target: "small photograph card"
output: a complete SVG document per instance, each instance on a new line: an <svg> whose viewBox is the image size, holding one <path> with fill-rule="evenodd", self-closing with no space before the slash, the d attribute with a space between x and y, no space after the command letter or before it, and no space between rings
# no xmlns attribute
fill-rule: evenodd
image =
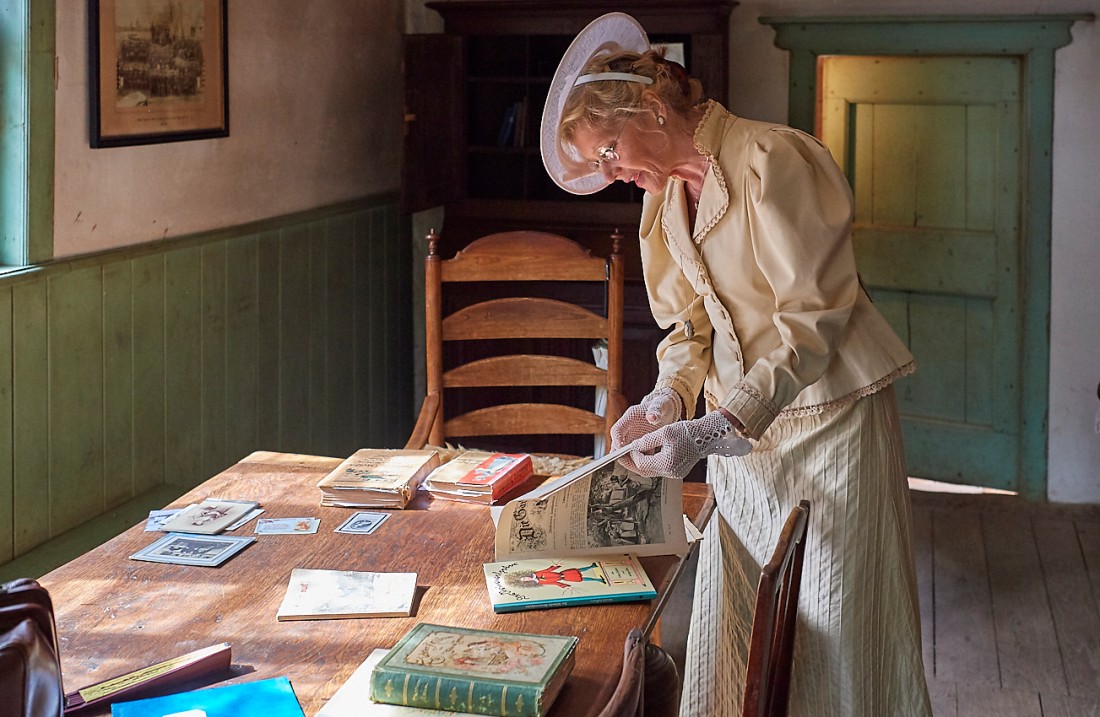
<svg viewBox="0 0 1100 717"><path fill-rule="evenodd" d="M364 534L373 533L390 515L386 513L363 511L357 511L334 531L341 533Z"/></svg>
<svg viewBox="0 0 1100 717"><path fill-rule="evenodd" d="M317 532L320 520L314 517L301 517L299 518L279 518L259 519L255 529L256 535L293 534L311 534Z"/></svg>
<svg viewBox="0 0 1100 717"><path fill-rule="evenodd" d="M243 536L211 536L177 533L169 533L131 556L135 560L211 567L215 567L221 564L253 542L256 538Z"/></svg>
<svg viewBox="0 0 1100 717"><path fill-rule="evenodd" d="M144 529L145 532L163 531L163 524L179 513L183 509L165 509L161 510L150 510Z"/></svg>
<svg viewBox="0 0 1100 717"><path fill-rule="evenodd" d="M162 529L166 531L206 534L218 534L257 506L257 502L225 500L209 498L199 503L188 506L164 523Z"/></svg>

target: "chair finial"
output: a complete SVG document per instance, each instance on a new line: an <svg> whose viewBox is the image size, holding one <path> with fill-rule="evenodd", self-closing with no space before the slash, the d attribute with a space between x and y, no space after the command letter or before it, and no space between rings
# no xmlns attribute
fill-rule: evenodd
<svg viewBox="0 0 1100 717"><path fill-rule="evenodd" d="M428 256L436 256L438 253L438 245L440 238L433 226L425 237L428 243Z"/></svg>
<svg viewBox="0 0 1100 717"><path fill-rule="evenodd" d="M610 236L612 240L612 251L615 255L621 253L621 241L625 238L620 229L616 227Z"/></svg>

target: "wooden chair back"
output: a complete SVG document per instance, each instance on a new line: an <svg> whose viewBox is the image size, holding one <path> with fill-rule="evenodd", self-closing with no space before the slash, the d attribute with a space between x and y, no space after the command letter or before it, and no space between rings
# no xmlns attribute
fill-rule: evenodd
<svg viewBox="0 0 1100 717"><path fill-rule="evenodd" d="M749 649L742 717L786 717L788 704L798 601L806 542L806 535L810 504L804 500L789 513L771 559L763 569L759 580Z"/></svg>
<svg viewBox="0 0 1100 717"><path fill-rule="evenodd" d="M543 232L515 231L494 234L475 240L449 260L439 256L439 234L429 232L425 272L427 400L409 445L461 443L469 447L493 448L491 436L577 435L605 436L627 405L622 393L622 339L624 271L617 237L609 258L597 257L571 239ZM565 387L581 387L589 402L587 408L552 399L569 392ZM607 369L598 368L591 358L591 347L602 339L607 342ZM476 408L447 400L460 389L477 389ZM595 412L595 389L599 386L607 391L607 408L603 417ZM589 352L587 359L560 354L557 349L582 344ZM450 296L460 296L459 304L447 301ZM583 294L588 302L574 300ZM478 286L486 288L480 298Z"/></svg>

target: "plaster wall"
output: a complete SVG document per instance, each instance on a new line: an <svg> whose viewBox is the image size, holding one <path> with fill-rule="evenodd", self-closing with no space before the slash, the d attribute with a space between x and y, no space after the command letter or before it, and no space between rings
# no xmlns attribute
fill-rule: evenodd
<svg viewBox="0 0 1100 717"><path fill-rule="evenodd" d="M405 10L401 0L229 0L228 43L230 134L225 138L129 147L90 149L88 128L87 3L74 0L57 1L57 65L54 238L56 258L149 242L243 223L396 190L399 183L401 121L400 40Z"/></svg>

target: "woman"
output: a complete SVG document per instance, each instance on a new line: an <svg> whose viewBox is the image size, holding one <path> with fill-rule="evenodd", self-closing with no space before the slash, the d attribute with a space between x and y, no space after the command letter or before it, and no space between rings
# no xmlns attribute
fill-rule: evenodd
<svg viewBox="0 0 1100 717"><path fill-rule="evenodd" d="M918 716L931 714L920 649L919 613L911 539L911 517L893 381L913 370L912 357L871 304L858 282L850 235L854 201L845 177L821 142L792 128L735 117L716 102L704 102L698 83L650 48L645 33L630 16L615 13L597 19L574 40L555 75L543 115L542 154L550 176L566 191L587 195L615 181L633 182L645 191L639 232L643 272L654 318L669 333L658 347L659 377L653 392L627 411L612 431L613 448L633 443L622 462L643 475L683 475L704 455L718 507L701 547L681 715L739 715L756 582L791 508L804 498L811 501L808 547L801 590L790 708L791 715ZM692 418L700 390L708 410L701 418Z"/></svg>

